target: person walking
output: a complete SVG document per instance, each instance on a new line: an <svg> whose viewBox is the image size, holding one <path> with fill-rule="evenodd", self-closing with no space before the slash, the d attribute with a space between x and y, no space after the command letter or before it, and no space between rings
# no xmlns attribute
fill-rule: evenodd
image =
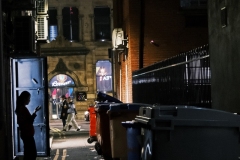
<svg viewBox="0 0 240 160"><path fill-rule="evenodd" d="M24 160L36 160L37 155L36 142L35 144L34 134L35 132L33 124L34 120L37 115L36 114L41 108L40 106L36 107L32 115L30 113L26 106L27 105L29 104L31 98L31 94L27 91L24 91L20 94L21 95L17 97L16 108L15 112L17 116L17 124L19 125L20 131L20 136L23 142L24 148Z"/></svg>
<svg viewBox="0 0 240 160"><path fill-rule="evenodd" d="M68 132L70 130L72 126L70 125L71 121L73 126L76 130L76 131L80 131L80 127L81 129L80 125L79 127L75 119L75 115L77 114L75 107L75 105L72 101L71 97L69 97L67 98L68 108L67 112L68 114L66 124L64 127L63 131L67 131L68 128Z"/></svg>
<svg viewBox="0 0 240 160"><path fill-rule="evenodd" d="M61 96L62 102L60 102L61 112L60 119L62 120L63 128L64 129L65 124L66 126L66 121L68 114L67 112L68 108L68 103L67 103L65 95L63 95Z"/></svg>

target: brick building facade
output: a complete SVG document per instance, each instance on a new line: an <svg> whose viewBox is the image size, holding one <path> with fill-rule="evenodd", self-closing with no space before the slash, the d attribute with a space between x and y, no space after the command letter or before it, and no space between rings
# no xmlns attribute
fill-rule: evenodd
<svg viewBox="0 0 240 160"><path fill-rule="evenodd" d="M128 53L125 54L120 51L115 52L116 59L120 58L119 63L116 63L116 87L117 94L122 101L127 102L132 102L132 71L137 70L163 60L176 55L182 52L185 52L208 43L207 3L195 6L184 6L181 0L156 1L152 0L145 1L143 0L113 0L114 11L114 28L122 28L126 37L128 37Z"/></svg>

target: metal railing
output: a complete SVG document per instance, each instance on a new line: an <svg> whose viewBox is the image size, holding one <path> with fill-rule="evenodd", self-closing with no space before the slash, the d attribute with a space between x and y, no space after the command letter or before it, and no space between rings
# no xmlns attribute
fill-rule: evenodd
<svg viewBox="0 0 240 160"><path fill-rule="evenodd" d="M199 47L188 52L182 53L178 55L152 65L133 72L132 82L133 88L133 103L147 103L151 104L174 105L192 105L202 107L211 108L211 86L210 79L211 81L210 59L209 54L208 45L204 45L206 46Z"/></svg>
<svg viewBox="0 0 240 160"><path fill-rule="evenodd" d="M187 9L196 8L194 9L199 8L206 8L207 10L207 0L180 0L180 4L181 8L189 8Z"/></svg>

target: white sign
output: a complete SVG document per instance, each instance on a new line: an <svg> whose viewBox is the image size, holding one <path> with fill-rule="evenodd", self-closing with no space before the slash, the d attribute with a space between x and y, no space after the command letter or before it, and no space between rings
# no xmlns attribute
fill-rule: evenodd
<svg viewBox="0 0 240 160"><path fill-rule="evenodd" d="M72 83L71 82L70 80L62 83L57 81L54 81L52 84L53 87L61 86L65 86Z"/></svg>

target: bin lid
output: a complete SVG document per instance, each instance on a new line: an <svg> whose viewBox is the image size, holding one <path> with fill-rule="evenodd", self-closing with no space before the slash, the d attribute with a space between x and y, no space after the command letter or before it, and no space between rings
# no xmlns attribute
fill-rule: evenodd
<svg viewBox="0 0 240 160"><path fill-rule="evenodd" d="M109 110L109 107L110 103L97 103L95 106L95 110L107 110L105 111Z"/></svg>
<svg viewBox="0 0 240 160"><path fill-rule="evenodd" d="M97 100L101 102L105 102L105 101L109 102L122 103L121 101L111 96L99 91L97 94Z"/></svg>
<svg viewBox="0 0 240 160"><path fill-rule="evenodd" d="M150 104L138 103L112 103L114 104L110 104L109 111L121 111L125 110L134 111L139 111L139 108L142 107L147 107L151 106Z"/></svg>
<svg viewBox="0 0 240 160"><path fill-rule="evenodd" d="M130 121L127 121L121 122L122 126L126 128L140 128L141 127L140 123L134 120Z"/></svg>
<svg viewBox="0 0 240 160"><path fill-rule="evenodd" d="M214 126L218 125L219 126L225 125L226 126L240 126L240 116L233 113L214 109L195 107L197 106L189 106L167 105L158 105L160 106L142 107L139 110L139 115L134 119L138 122L151 125L161 124L161 123L166 125L168 121L169 126L180 125L201 125L210 126L208 125ZM162 122L166 122L166 123L162 123Z"/></svg>

